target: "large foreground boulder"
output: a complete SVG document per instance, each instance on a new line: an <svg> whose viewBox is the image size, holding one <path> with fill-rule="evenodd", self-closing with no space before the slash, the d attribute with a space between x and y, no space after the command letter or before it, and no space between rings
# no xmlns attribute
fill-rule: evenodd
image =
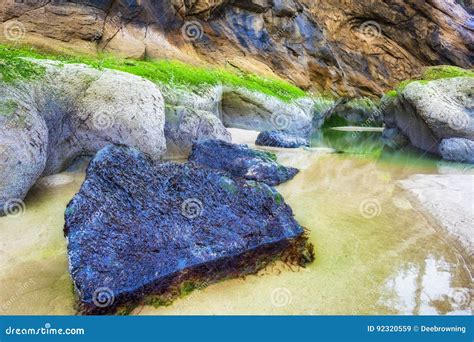
<svg viewBox="0 0 474 342"><path fill-rule="evenodd" d="M193 163L213 169L225 171L236 177L263 182L272 185L277 185L291 179L298 173L297 169L283 166L276 161L275 155L265 152L250 149L247 145L227 143L223 141L210 139L198 142L193 145L193 149L189 159Z"/></svg>
<svg viewBox="0 0 474 342"><path fill-rule="evenodd" d="M110 143L122 144L137 147L157 160L166 151L166 143L164 133L165 112L163 98L159 89L155 84L140 77L121 72L104 69L98 69L78 64L63 64L51 61L19 60L7 66L7 73L14 73L13 67L20 65L19 69L35 68L41 71L36 79L0 80L0 163L0 216L7 201L18 201L23 199L30 188L39 177L53 174L65 169L77 156L92 155Z"/></svg>
<svg viewBox="0 0 474 342"><path fill-rule="evenodd" d="M474 77L454 77L429 81L417 81L409 84L395 96L385 96L381 103L385 118L386 129L397 128L408 138L412 145L422 150L455 160L468 162L472 156L472 150L470 157L465 148L474 140ZM454 138L459 138L466 143L463 147L459 144L459 140L450 141ZM441 146L444 139L449 141Z"/></svg>
<svg viewBox="0 0 474 342"><path fill-rule="evenodd" d="M296 148L304 146L308 148L310 144L308 139L301 137L293 135L284 131L265 131L258 134L256 141L256 145L265 146L285 148Z"/></svg>
<svg viewBox="0 0 474 342"><path fill-rule="evenodd" d="M189 164L165 163L155 165L151 159L135 149L123 147L108 146L97 154L89 166L86 179L79 192L68 205L65 215L65 234L67 238L70 270L76 291L79 296L82 312L89 314L111 313L123 304L135 303L147 295L177 295L183 284L211 283L224 278L252 273L279 257L285 260L303 265L313 258L311 246L307 244L302 227L294 220L291 208L286 205L280 194L266 184L232 178L224 173L202 168Z"/></svg>

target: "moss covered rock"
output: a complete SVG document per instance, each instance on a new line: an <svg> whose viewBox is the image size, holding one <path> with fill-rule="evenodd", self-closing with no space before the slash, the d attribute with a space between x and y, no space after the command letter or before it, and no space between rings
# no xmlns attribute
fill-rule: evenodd
<svg viewBox="0 0 474 342"><path fill-rule="evenodd" d="M164 129L165 114L163 97L159 88L151 82L142 78L125 73L106 69L102 70L79 64L63 64L59 62L43 60L26 60L19 58L16 63L25 63L30 70L30 64L35 64L37 70L41 70L41 74L27 75L19 71L15 72L21 76L15 80L4 79L0 84L0 146L2 158L0 158L0 209L9 201L23 199L30 188L40 176L46 176L64 170L77 156L92 155L111 142L137 147L155 158L162 156L166 148Z"/></svg>
<svg viewBox="0 0 474 342"><path fill-rule="evenodd" d="M387 129L397 128L410 140L411 144L422 150L443 156L447 155L440 152L440 144L444 139L459 138L474 141L474 77L463 76L441 78L430 81L417 81L409 83L405 88L399 89L396 96L385 96L382 100L382 107L384 114L384 119ZM460 154L459 159L464 159ZM456 150L450 150L452 154Z"/></svg>

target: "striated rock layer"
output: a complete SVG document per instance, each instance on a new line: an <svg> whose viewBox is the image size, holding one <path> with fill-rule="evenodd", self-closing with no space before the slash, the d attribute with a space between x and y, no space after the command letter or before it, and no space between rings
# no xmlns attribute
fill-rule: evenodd
<svg viewBox="0 0 474 342"><path fill-rule="evenodd" d="M466 8L454 0L417 1L413 0L364 0L360 1L338 0L167 0L160 1L144 0L78 0L73 3L60 1L26 1L19 3L8 0L0 0L0 16L2 40L16 40L57 50L71 49L88 52L107 51L130 57L159 57L176 58L189 62L216 64L254 72L281 76L304 88L316 88L343 94L366 95L381 94L402 80L412 78L423 65L451 64L470 69L473 63L473 21Z"/></svg>
<svg viewBox="0 0 474 342"><path fill-rule="evenodd" d="M313 260L312 246L307 244L303 229L294 219L291 209L274 189L265 184L231 178L226 174L185 164L165 163L154 165L151 159L137 150L124 147L109 146L99 152L89 166L86 179L79 192L68 205L65 215L65 234L67 238L70 270L83 313L92 314L112 313L122 304L126 305L138 302L146 295L177 295L183 287L189 289L203 282L210 283L221 279L255 272L277 258L301 265Z"/></svg>

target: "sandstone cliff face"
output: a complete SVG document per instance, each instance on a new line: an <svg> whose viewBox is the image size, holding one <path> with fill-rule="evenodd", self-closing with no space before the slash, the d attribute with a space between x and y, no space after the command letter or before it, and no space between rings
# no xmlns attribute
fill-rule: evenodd
<svg viewBox="0 0 474 342"><path fill-rule="evenodd" d="M423 65L452 64L471 69L474 62L474 21L467 8L453 0L191 0L74 0L34 0L0 0L0 40L26 43L57 50L73 50L85 52L107 51L130 57L175 58L194 63L213 64L266 74L278 75L306 89L322 90L347 95L379 95L399 82L416 74Z"/></svg>

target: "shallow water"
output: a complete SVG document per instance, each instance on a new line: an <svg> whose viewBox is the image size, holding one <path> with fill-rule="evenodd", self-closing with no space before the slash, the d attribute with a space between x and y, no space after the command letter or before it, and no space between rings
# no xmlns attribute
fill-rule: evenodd
<svg viewBox="0 0 474 342"><path fill-rule="evenodd" d="M419 211L396 185L396 181L418 173L436 174L441 165L434 160L405 152L395 155L377 150L378 155L344 154L327 154L318 149L277 150L278 157L282 163L300 168L301 172L291 181L278 187L293 210L298 221L309 230L310 238L316 248L316 261L305 269L291 269L280 262L256 274L242 279L227 280L196 291L167 307L154 308L149 306L137 308L134 314L471 314L469 291L472 287L471 266L468 258L455 242ZM26 209L22 216L0 218L0 314L74 314L74 297L67 267L66 244L62 233L64 208L82 183L83 175L64 174L73 178L69 184L63 176L43 183L32 191L26 200ZM242 142L254 141L252 135L246 134ZM464 172L455 168L449 172Z"/></svg>

